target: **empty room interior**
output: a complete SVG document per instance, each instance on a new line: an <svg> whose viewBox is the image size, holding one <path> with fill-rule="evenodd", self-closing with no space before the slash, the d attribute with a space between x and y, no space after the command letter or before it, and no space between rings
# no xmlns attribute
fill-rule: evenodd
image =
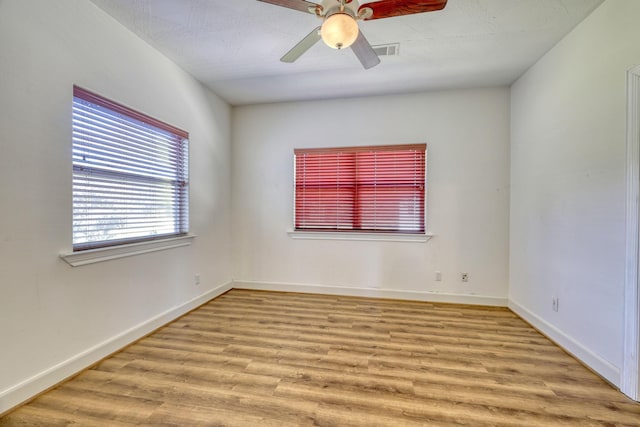
<svg viewBox="0 0 640 427"><path fill-rule="evenodd" d="M0 0L0 344L0 425L365 425L640 425L640 305L638 273L640 121L640 0L323 0ZM143 130L128 142L94 138L83 120L90 116L106 129L112 121ZM357 25L350 41L329 41L329 21L339 16ZM139 203L121 210L111 197ZM135 211L125 225L113 218Z"/></svg>

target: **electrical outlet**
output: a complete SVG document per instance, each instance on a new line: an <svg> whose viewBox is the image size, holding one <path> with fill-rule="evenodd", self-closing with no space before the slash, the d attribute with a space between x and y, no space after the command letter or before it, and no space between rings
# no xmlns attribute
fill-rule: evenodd
<svg viewBox="0 0 640 427"><path fill-rule="evenodd" d="M469 280L469 274L467 273L461 273L461 281L464 282L468 282Z"/></svg>
<svg viewBox="0 0 640 427"><path fill-rule="evenodd" d="M200 274L195 274L194 277L194 283L196 286L200 285Z"/></svg>
<svg viewBox="0 0 640 427"><path fill-rule="evenodd" d="M441 271L435 271L435 281L442 281L442 275Z"/></svg>
<svg viewBox="0 0 640 427"><path fill-rule="evenodd" d="M559 310L559 298L557 297L553 297L552 302L552 308L554 312L558 312Z"/></svg>

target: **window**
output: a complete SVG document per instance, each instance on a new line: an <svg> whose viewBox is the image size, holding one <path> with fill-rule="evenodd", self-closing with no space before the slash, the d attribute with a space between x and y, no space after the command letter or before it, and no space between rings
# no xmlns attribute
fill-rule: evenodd
<svg viewBox="0 0 640 427"><path fill-rule="evenodd" d="M425 233L425 184L426 144L395 146L380 146L295 150L295 229L301 231L352 231L406 233Z"/></svg>
<svg viewBox="0 0 640 427"><path fill-rule="evenodd" d="M73 250L78 251L173 236L185 235L188 231L188 134L183 131L78 87L74 87L73 110Z"/></svg>

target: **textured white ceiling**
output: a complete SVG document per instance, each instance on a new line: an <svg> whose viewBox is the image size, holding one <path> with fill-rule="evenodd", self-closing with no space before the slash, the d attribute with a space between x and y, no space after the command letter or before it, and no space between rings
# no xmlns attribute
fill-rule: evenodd
<svg viewBox="0 0 640 427"><path fill-rule="evenodd" d="M441 11L362 22L360 28L372 45L400 43L400 56L382 57L382 64L365 71L350 49L336 51L319 42L293 64L281 63L278 59L321 22L315 16L253 0L91 0L97 5L205 84L232 105L408 92L448 88L509 85L600 4L603 0L449 0L445 9Z"/></svg>

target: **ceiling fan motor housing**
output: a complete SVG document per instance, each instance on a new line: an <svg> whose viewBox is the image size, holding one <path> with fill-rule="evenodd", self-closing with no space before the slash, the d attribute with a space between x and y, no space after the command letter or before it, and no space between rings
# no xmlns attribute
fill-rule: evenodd
<svg viewBox="0 0 640 427"><path fill-rule="evenodd" d="M331 12L335 10L340 10L343 6L345 11L355 18L358 13L359 2L356 0L348 0L343 1L339 0L323 0L320 5L320 9L321 17L327 17Z"/></svg>
<svg viewBox="0 0 640 427"><path fill-rule="evenodd" d="M315 14L321 18L326 18L336 10L340 10L343 6L345 12L357 20L362 20L369 19L373 13L372 9L366 6L360 7L358 0L344 0L344 3L340 0L323 0L322 3L313 7L309 7L309 12Z"/></svg>

